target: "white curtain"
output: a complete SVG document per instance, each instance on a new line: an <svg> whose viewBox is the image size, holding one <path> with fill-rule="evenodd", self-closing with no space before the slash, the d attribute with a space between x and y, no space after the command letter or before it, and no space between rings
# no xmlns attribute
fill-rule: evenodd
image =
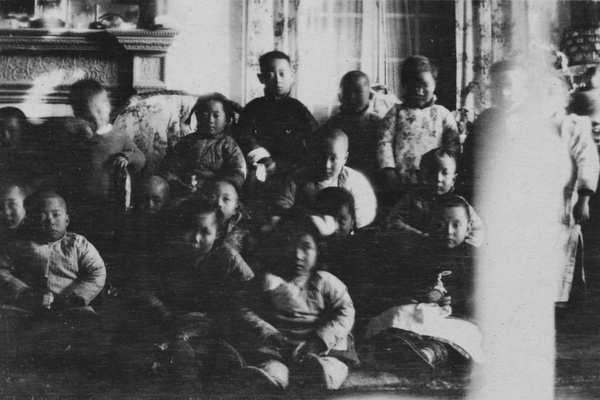
<svg viewBox="0 0 600 400"><path fill-rule="evenodd" d="M489 89L489 70L493 63L508 58L516 58L531 55L531 47L556 47L557 36L557 5L555 1L535 0L456 0L457 103L457 107L463 105L476 114L490 106ZM461 90L472 82L477 83L472 93L466 100L461 102Z"/></svg>
<svg viewBox="0 0 600 400"><path fill-rule="evenodd" d="M373 83L382 83L394 89L396 82L397 61L388 62L389 55L396 55L394 35L389 29L399 29L395 26L389 27L386 21L386 12L393 8L397 1L385 0L247 0L248 21L246 43L247 50L245 102L263 95L262 88L255 75L259 72L258 57L265 52L275 49L286 52L291 58L297 81L291 93L304 103L319 120L327 119L336 103L340 78L348 71L359 69L368 74Z"/></svg>

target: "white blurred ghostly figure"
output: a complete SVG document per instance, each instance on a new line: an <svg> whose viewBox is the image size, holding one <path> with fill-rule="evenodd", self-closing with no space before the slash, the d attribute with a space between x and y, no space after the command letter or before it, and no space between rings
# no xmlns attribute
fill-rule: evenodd
<svg viewBox="0 0 600 400"><path fill-rule="evenodd" d="M519 75L519 86L510 87L518 93L505 92L519 100L512 107L490 112L479 125L480 131L474 154L475 203L488 232L486 243L482 248L477 267L477 318L485 339L485 348L489 362L478 370L471 395L475 399L491 399L521 398L546 399L554 397L554 308L558 272L564 260L563 230L564 190L571 174L569 154L556 130L556 102L548 96L547 82L538 71L512 64L510 73ZM502 85L497 85L496 90L503 90Z"/></svg>
<svg viewBox="0 0 600 400"><path fill-rule="evenodd" d="M593 140L591 120L587 117L578 116L574 114L567 114L566 109L569 99L568 86L563 76L553 71L539 75L545 82L541 90L546 93L544 97L548 99L553 131L551 133L559 137L561 149L567 153L568 166L556 163L555 168L560 166L569 174L564 184L563 206L561 215L562 227L560 234L562 238L560 243L564 245L564 264L559 267L557 302L568 302L573 281L577 252L583 252L584 247L581 232L581 224L589 221L589 197L594 194L597 188L600 166L597 148ZM564 162L564 154L560 154L556 160ZM563 182L557 180L557 185ZM582 264L582 276L584 272Z"/></svg>

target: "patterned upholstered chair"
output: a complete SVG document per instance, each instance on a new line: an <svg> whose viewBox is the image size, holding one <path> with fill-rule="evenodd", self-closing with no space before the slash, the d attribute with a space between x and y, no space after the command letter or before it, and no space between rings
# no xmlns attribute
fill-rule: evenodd
<svg viewBox="0 0 600 400"><path fill-rule="evenodd" d="M177 91L162 91L136 95L131 98L125 108L118 115L114 123L115 128L119 129L131 135L135 143L146 156L146 163L143 172L148 173L154 173L158 171L161 163L168 149L173 147L182 137L195 131L195 118L188 124L187 120L198 97Z"/></svg>

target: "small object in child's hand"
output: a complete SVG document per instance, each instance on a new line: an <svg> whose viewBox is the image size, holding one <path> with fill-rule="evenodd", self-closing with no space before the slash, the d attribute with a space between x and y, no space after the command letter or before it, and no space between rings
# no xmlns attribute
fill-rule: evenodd
<svg viewBox="0 0 600 400"><path fill-rule="evenodd" d="M45 293L42 299L42 307L47 309L50 310L54 301L54 297L52 292L48 292L46 293Z"/></svg>

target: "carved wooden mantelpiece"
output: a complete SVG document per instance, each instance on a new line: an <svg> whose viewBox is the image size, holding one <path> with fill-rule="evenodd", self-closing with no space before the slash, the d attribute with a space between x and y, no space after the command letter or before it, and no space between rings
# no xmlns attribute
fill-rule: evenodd
<svg viewBox="0 0 600 400"><path fill-rule="evenodd" d="M0 103L9 103L18 104L26 101L38 103L67 104L68 86L77 80L88 77L98 80L105 86L114 100L120 100L135 92L157 90L165 87L165 59L167 51L177 32L170 30L84 30L9 29L0 31Z"/></svg>

